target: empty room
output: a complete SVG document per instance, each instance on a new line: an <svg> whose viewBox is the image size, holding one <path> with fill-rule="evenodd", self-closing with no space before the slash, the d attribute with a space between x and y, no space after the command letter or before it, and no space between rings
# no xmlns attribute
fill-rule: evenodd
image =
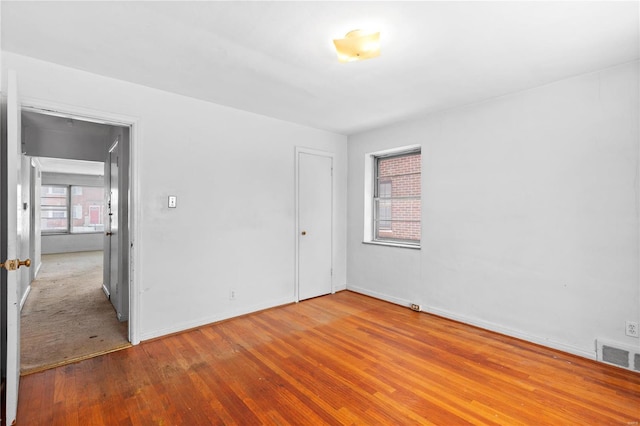
<svg viewBox="0 0 640 426"><path fill-rule="evenodd" d="M636 424L640 423L640 6L637 1L414 1L410 2L218 1L1 1L0 8L2 119L2 202L0 234L2 242L2 423L24 425L397 424ZM22 344L31 333L25 316L44 309L41 281L50 271L73 274L80 288L90 282L119 333L115 344L26 371L24 360L49 355L56 330L87 323L61 308L79 291L53 280L70 293L52 304L51 330L38 333L45 343ZM66 247L63 251L92 253L96 266L90 274L51 261L51 242L82 239L93 241L87 248ZM49 158L94 162L95 172L61 182L52 172ZM71 144L73 128L101 131L95 158L86 139ZM35 123L50 123L48 137L36 138ZM73 201L93 189L90 201ZM85 340L100 340L98 333L86 332Z"/></svg>

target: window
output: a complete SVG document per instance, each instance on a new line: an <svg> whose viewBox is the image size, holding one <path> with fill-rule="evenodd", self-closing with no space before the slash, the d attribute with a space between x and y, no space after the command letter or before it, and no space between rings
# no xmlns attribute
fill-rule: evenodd
<svg viewBox="0 0 640 426"><path fill-rule="evenodd" d="M104 228L103 220L104 204L104 188L98 187L67 185L42 185L41 196L41 229L43 233L83 233L102 232Z"/></svg>
<svg viewBox="0 0 640 426"><path fill-rule="evenodd" d="M392 182L385 178L378 179L378 199L380 200L378 204L378 229L381 231L391 231L392 227L391 222L392 218L391 213L391 206L389 200L391 197Z"/></svg>
<svg viewBox="0 0 640 426"><path fill-rule="evenodd" d="M74 214L71 223L71 233L80 233L101 232L104 230L103 219L104 197L104 189L101 187L71 186L71 204Z"/></svg>
<svg viewBox="0 0 640 426"><path fill-rule="evenodd" d="M418 149L385 155L373 155L373 200L372 213L373 237L371 241L395 243L406 245L419 246L421 235L421 153Z"/></svg>
<svg viewBox="0 0 640 426"><path fill-rule="evenodd" d="M43 185L41 192L41 229L43 233L64 233L68 232L68 191L66 186Z"/></svg>

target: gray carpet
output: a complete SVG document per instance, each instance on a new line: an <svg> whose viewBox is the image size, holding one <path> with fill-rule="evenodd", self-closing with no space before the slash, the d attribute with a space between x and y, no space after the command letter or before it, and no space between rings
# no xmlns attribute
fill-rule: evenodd
<svg viewBox="0 0 640 426"><path fill-rule="evenodd" d="M31 292L21 312L21 373L26 374L69 363L130 346L127 340L127 323L118 321L114 309L102 290L102 275L103 251L47 255L42 255L42 266L38 277L32 284Z"/></svg>

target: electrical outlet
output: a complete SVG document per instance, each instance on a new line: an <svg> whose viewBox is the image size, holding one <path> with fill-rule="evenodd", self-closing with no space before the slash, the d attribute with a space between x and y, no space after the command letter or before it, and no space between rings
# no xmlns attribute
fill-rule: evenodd
<svg viewBox="0 0 640 426"><path fill-rule="evenodd" d="M412 303L410 306L411 310L418 312L422 311L421 310L421 305Z"/></svg>
<svg viewBox="0 0 640 426"><path fill-rule="evenodd" d="M229 300L233 300L232 301L236 299L236 291L232 289L231 291L230 289L229 296Z"/></svg>
<svg viewBox="0 0 640 426"><path fill-rule="evenodd" d="M634 337L640 337L639 334L638 322L628 321L626 321L625 326L625 333L627 336Z"/></svg>

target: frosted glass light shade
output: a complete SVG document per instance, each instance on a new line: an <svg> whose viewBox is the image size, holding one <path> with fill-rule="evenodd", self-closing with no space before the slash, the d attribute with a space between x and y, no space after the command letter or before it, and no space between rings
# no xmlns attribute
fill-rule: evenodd
<svg viewBox="0 0 640 426"><path fill-rule="evenodd" d="M380 32L370 33L360 30L354 30L346 34L345 38L333 40L337 53L340 62L349 62L367 59L376 57L380 55Z"/></svg>

